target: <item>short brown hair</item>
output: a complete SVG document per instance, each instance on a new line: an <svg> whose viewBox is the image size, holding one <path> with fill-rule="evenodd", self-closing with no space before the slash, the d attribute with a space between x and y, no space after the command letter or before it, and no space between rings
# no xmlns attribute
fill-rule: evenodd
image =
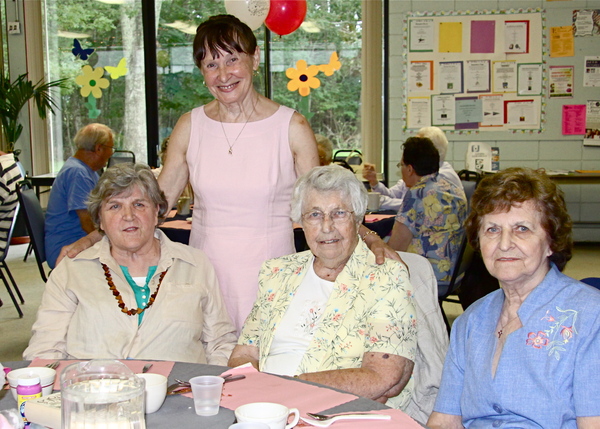
<svg viewBox="0 0 600 429"><path fill-rule="evenodd" d="M479 248L479 232L483 216L492 213L509 211L511 207L517 203L532 201L542 215L542 226L548 236L550 247L553 253L548 258L562 271L572 255L572 222L567 210L562 190L548 177L543 169L535 170L528 168L515 167L506 169L493 175L487 176L480 182L471 199L471 211L466 223L467 238L473 247Z"/></svg>
<svg viewBox="0 0 600 429"><path fill-rule="evenodd" d="M195 63L200 69L201 62L205 57L208 49L214 58L218 58L220 55L219 51L223 51L231 54L235 52L252 55L256 52L257 44L256 37L250 28L244 23L234 16L230 15L217 15L211 17L198 26L193 44L193 55Z"/></svg>

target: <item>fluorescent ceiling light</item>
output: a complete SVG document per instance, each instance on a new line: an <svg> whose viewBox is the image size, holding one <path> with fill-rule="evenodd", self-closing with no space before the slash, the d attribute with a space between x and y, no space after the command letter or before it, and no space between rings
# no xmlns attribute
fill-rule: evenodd
<svg viewBox="0 0 600 429"><path fill-rule="evenodd" d="M320 32L320 28L316 26L315 22L305 21L301 24L300 28L306 32L309 33L316 33Z"/></svg>
<svg viewBox="0 0 600 429"><path fill-rule="evenodd" d="M126 2L126 0L96 0L99 2L107 4L125 4Z"/></svg>
<svg viewBox="0 0 600 429"><path fill-rule="evenodd" d="M175 22L171 23L164 24L165 26L173 28L187 34L196 34L196 32L197 26L192 24L176 20Z"/></svg>

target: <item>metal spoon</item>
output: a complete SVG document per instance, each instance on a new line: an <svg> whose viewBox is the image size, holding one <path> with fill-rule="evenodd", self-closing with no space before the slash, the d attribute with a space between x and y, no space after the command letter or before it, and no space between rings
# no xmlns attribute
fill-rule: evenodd
<svg viewBox="0 0 600 429"><path fill-rule="evenodd" d="M148 363L145 365L144 366L142 370L142 374L143 373L149 372L148 371L153 365L152 363Z"/></svg>
<svg viewBox="0 0 600 429"><path fill-rule="evenodd" d="M372 413L361 412L353 413L344 413L328 415L313 413L308 413L307 411L306 415L316 420L323 421L330 420L336 417L340 417L362 419L372 418L373 419L389 419L390 417L389 415Z"/></svg>
<svg viewBox="0 0 600 429"><path fill-rule="evenodd" d="M344 419L365 419L388 420L392 419L390 415L367 413L355 413L332 415L328 416L319 414L307 413L307 416L312 417L311 419L300 417L304 422L314 426L321 427L328 427L336 421Z"/></svg>

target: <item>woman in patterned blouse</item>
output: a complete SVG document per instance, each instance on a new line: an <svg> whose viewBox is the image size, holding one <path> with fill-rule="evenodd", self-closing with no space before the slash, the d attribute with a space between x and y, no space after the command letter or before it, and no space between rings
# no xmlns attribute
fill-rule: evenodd
<svg viewBox="0 0 600 429"><path fill-rule="evenodd" d="M365 188L350 171L335 165L314 168L295 183L292 204L292 219L302 224L310 250L270 260L263 264L259 277L259 295L245 323L241 336L229 362L230 367L250 362L261 371L292 376L344 390L398 407L405 406L410 398L413 384L411 378L416 345L416 319L406 267L401 263L388 259L381 265L376 264L374 255L359 237L358 230L365 214L367 199Z"/></svg>

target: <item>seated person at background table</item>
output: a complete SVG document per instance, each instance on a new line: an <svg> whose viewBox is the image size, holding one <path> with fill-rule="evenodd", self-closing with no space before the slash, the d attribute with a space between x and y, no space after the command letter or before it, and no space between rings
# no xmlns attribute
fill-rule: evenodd
<svg viewBox="0 0 600 429"><path fill-rule="evenodd" d="M396 218L388 244L395 250L406 251L419 254L427 258L432 265L439 283L449 282L453 265L460 251L460 246L464 231L463 225L467 215L467 201L462 188L447 180L438 173L439 165L439 154L430 139L422 137L409 137L403 145L403 154L401 164L402 179L409 189Z"/></svg>
<svg viewBox="0 0 600 429"><path fill-rule="evenodd" d="M0 151L0 255L6 248L8 240L8 236L15 214L15 210L18 203L18 198L16 192L16 185L18 181L22 180L22 176L13 154ZM0 307L4 304L0 298Z"/></svg>
<svg viewBox="0 0 600 429"><path fill-rule="evenodd" d="M122 163L107 169L89 197L89 210L93 220L105 235L102 240L73 258L67 258L52 271L45 288L29 346L24 353L24 359L40 358L87 359L97 358L170 360L195 363L226 364L237 337L224 305L213 267L203 252L169 240L156 226L168 211L167 201L149 167L144 165Z"/></svg>
<svg viewBox="0 0 600 429"><path fill-rule="evenodd" d="M416 346L416 320L407 270L404 264L388 259L380 266L375 261L375 256L357 234L367 206L366 189L353 173L337 165L314 168L296 181L292 199L292 221L302 224L310 250L266 261L260 270L258 297L243 327L241 335L229 361L229 367L249 362L261 371L292 376L333 387L399 407L406 406L411 396L413 385L411 377Z"/></svg>
<svg viewBox="0 0 600 429"><path fill-rule="evenodd" d="M501 287L470 306L452 325L450 348L446 356L441 385L434 410L428 422L430 428L494 427L529 428L600 428L600 373L598 369L600 353L600 293L595 289L568 277L560 272L572 255L571 223L562 192L542 170L535 171L527 168L510 168L481 180L472 198L472 209L466 224L469 241L481 254L489 273L498 278Z"/></svg>
<svg viewBox="0 0 600 429"><path fill-rule="evenodd" d="M7 246L8 233L12 224L15 214L15 210L18 203L18 198L16 192L16 185L22 178L21 172L17 164L13 153L7 153L0 151L0 255Z"/></svg>
<svg viewBox="0 0 600 429"><path fill-rule="evenodd" d="M317 147L319 158L320 165L323 166L331 164L333 157L333 145L330 139L320 134L315 134L315 138L317 143Z"/></svg>
<svg viewBox="0 0 600 429"><path fill-rule="evenodd" d="M377 176L374 164L365 163L363 170L363 177L368 180L372 191L380 193L381 197L380 210L392 210L396 212L401 208L402 201L408 190L408 188L403 179L399 180L396 185L388 188L382 183L377 180ZM425 137L431 140L439 153L439 175L462 189L462 185L459 177L452 166L445 160L448 147L448 141L443 131L437 127L424 127L419 130L415 137Z"/></svg>
<svg viewBox="0 0 600 429"><path fill-rule="evenodd" d="M87 209L86 200L99 179L97 171L105 167L114 150L113 132L109 127L98 123L91 123L79 130L74 139L77 150L75 154L67 160L59 172L53 184L50 195L45 220L45 248L48 265L53 269L62 246L71 244L90 233L95 231L94 224Z"/></svg>

